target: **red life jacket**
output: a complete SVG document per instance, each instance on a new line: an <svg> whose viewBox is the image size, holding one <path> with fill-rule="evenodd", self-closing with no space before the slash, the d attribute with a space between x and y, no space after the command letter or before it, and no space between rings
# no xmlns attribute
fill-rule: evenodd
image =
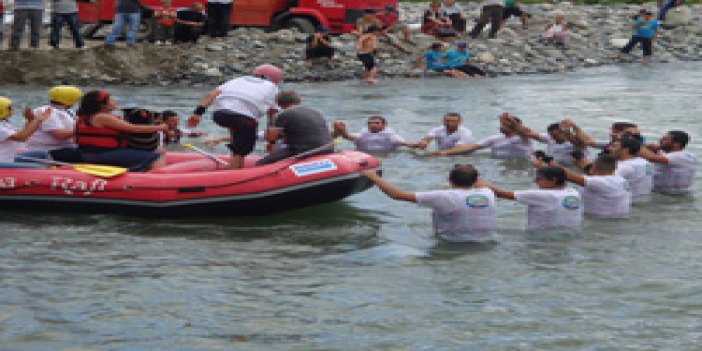
<svg viewBox="0 0 702 351"><path fill-rule="evenodd" d="M94 127L89 124L89 119L83 116L79 116L75 128L75 142L81 149L96 150L118 149L126 146L126 143L120 131L112 128L102 127Z"/></svg>

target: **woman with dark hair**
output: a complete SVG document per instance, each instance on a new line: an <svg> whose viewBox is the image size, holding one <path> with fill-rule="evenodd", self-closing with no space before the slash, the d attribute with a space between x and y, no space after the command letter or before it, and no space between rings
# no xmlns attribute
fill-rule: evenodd
<svg viewBox="0 0 702 351"><path fill-rule="evenodd" d="M75 141L79 148L84 162L113 165L127 168L131 171L139 172L161 167L165 165L165 159L160 155L154 152L130 148L126 147L126 139L123 133L148 133L167 130L167 126L163 124L153 125L137 125L129 123L111 113L116 107L116 103L109 94L102 90L87 92L83 97L77 112L78 118L76 125Z"/></svg>

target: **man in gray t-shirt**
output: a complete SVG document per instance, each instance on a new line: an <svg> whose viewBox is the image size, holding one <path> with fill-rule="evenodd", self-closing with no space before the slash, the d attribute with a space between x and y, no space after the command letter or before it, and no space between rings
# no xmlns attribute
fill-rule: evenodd
<svg viewBox="0 0 702 351"><path fill-rule="evenodd" d="M139 0L117 0L115 17L113 21L111 33L105 38L105 46L114 46L117 39L121 34L124 26L127 25L126 43L130 46L135 44L136 42L141 16L142 7Z"/></svg>
<svg viewBox="0 0 702 351"><path fill-rule="evenodd" d="M332 138L325 119L319 112L308 108L298 106L300 102L299 96L291 91L282 91L276 98L278 105L285 109L276 117L272 127L269 127L266 133L266 139L270 142L274 142L280 138L284 138L287 148L276 150L272 152L257 163L259 165L272 163L315 149L320 149L319 154L333 150L331 144ZM326 145L330 146L327 148L323 147Z"/></svg>
<svg viewBox="0 0 702 351"><path fill-rule="evenodd" d="M59 49L60 33L64 23L67 23L71 31L76 48L82 48L84 44L80 31L78 23L78 12L76 0L52 0L51 31L49 45L56 49Z"/></svg>

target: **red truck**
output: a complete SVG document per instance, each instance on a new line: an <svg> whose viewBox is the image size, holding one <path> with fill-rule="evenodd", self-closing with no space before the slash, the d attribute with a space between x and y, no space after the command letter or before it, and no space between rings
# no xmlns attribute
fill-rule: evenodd
<svg viewBox="0 0 702 351"><path fill-rule="evenodd" d="M264 27L269 30L276 30L282 28L295 28L304 33L312 33L317 25L323 25L329 27L332 34L347 33L354 29L356 19L360 17L366 8L381 10L387 5L398 6L398 0L234 0L232 13L230 19L232 26ZM116 0L78 0L79 11L78 16L81 23L95 25L89 35L95 32L101 25L111 23L114 17ZM200 1L205 5L207 0L172 0L172 6L177 8L186 7L194 1ZM140 0L143 6L152 9L160 6L160 0Z"/></svg>

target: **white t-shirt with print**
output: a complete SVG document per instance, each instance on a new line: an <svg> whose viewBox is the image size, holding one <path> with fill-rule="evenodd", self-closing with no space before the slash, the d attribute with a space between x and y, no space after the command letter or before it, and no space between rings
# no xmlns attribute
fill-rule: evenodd
<svg viewBox="0 0 702 351"><path fill-rule="evenodd" d="M458 145L467 145L473 143L474 141L471 131L467 128L460 126L458 128L455 132L449 134L444 126L440 126L432 129L427 135L427 137L431 137L435 139L439 150L444 150L452 148Z"/></svg>
<svg viewBox="0 0 702 351"><path fill-rule="evenodd" d="M619 175L628 181L631 193L634 198L645 196L651 193L653 186L653 165L644 159L639 157L622 161L618 161L615 175Z"/></svg>
<svg viewBox="0 0 702 351"><path fill-rule="evenodd" d="M581 194L584 205L584 213L600 217L611 218L627 218L629 214L631 199L628 183L625 179L617 175L608 175L606 176L585 176L585 186L581 189Z"/></svg>
<svg viewBox="0 0 702 351"><path fill-rule="evenodd" d="M572 165L572 158L571 154L576 148L573 144L568 141L562 143L558 143L547 133L539 133L539 140L547 145L546 154L554 158L557 163L563 165L568 166ZM585 157L587 157L587 150L584 150Z"/></svg>
<svg viewBox="0 0 702 351"><path fill-rule="evenodd" d="M420 206L432 208L433 212L432 218L434 231L437 236L450 241L475 241L479 242L495 240L496 218L495 195L489 188L476 188L474 189L456 189L419 192L415 193L417 202Z"/></svg>
<svg viewBox="0 0 702 351"><path fill-rule="evenodd" d="M63 148L75 148L76 144L74 143L73 138L61 139L56 138L50 134L51 131L60 130L73 130L75 126L76 120L75 115L70 111L60 109L56 107L51 107L52 111L49 117L41 123L35 132L27 140L27 147L29 151L40 150L46 151ZM42 106L33 110L34 115L38 115L51 106Z"/></svg>
<svg viewBox="0 0 702 351"><path fill-rule="evenodd" d="M0 122L0 162L14 162L14 158L16 153L16 149L19 147L20 143L10 139L11 136L17 133L16 129L6 120Z"/></svg>
<svg viewBox="0 0 702 351"><path fill-rule="evenodd" d="M482 147L490 147L492 156L497 157L506 157L523 158L528 159L532 152L531 141L516 135L509 137L503 134L497 134L476 142Z"/></svg>
<svg viewBox="0 0 702 351"><path fill-rule="evenodd" d="M266 115L270 109L279 109L275 99L280 89L273 83L267 80L256 77L248 76L243 76L226 82L218 87L221 92L213 101L212 106L212 111L222 110L226 110L258 119Z"/></svg>
<svg viewBox="0 0 702 351"><path fill-rule="evenodd" d="M690 189L694 181L698 164L698 158L691 152L684 150L667 153L662 151L659 153L668 159L668 164L655 164L654 171L654 188L658 191L669 193L685 193Z"/></svg>
<svg viewBox="0 0 702 351"><path fill-rule="evenodd" d="M385 127L382 131L375 133L370 132L366 127L360 133L352 134L357 138L354 142L357 149L364 152L377 153L382 153L394 151L406 141L390 127Z"/></svg>
<svg viewBox="0 0 702 351"><path fill-rule="evenodd" d="M527 229L531 230L540 229L565 228L575 228L580 226L582 222L583 212L583 206L581 196L577 190L570 188L564 188L560 189L539 189L516 191L514 193L517 202L527 205Z"/></svg>

